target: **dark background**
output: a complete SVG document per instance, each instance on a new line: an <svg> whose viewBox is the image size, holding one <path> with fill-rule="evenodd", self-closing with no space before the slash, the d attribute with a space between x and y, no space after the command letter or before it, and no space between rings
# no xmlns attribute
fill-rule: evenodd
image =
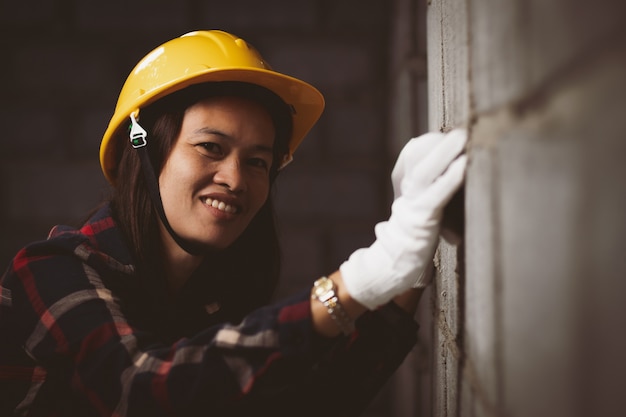
<svg viewBox="0 0 626 417"><path fill-rule="evenodd" d="M327 101L327 110L297 152L294 161L279 178L275 196L284 250L284 293L308 284L319 275L332 272L351 251L373 240L373 225L387 214L389 160L386 139L388 41L391 13L387 1L268 0L222 1L68 1L13 1L0 2L0 48L2 55L0 97L0 125L4 126L0 144L0 265L6 265L17 250L30 241L45 237L52 224L81 222L86 212L107 196L108 187L100 171L98 159L99 144L126 76L139 59L163 42L195 29L222 29L241 36L256 47L275 69L310 82L322 91Z"/></svg>

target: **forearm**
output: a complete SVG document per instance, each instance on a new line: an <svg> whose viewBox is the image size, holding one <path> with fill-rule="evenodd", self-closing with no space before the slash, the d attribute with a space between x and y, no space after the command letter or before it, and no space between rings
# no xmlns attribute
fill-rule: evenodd
<svg viewBox="0 0 626 417"><path fill-rule="evenodd" d="M398 296L394 297L393 302L397 305L409 315L414 315L417 309L419 302L424 291L424 288L413 288L408 290L404 293Z"/></svg>
<svg viewBox="0 0 626 417"><path fill-rule="evenodd" d="M330 315L326 307L321 302L311 301L311 312L314 329L321 335L325 337L336 337L341 331ZM336 284L339 301L346 312L355 322L361 315L367 311L367 308L351 297L344 284L340 271L336 271L328 276ZM408 314L413 315L416 310L424 288L413 288L393 298L393 302Z"/></svg>
<svg viewBox="0 0 626 417"><path fill-rule="evenodd" d="M396 299L374 310L367 310L359 316L355 323L356 331L353 336L346 338L338 338L334 348L328 357L315 367L312 378L307 378L309 391L315 393L323 391L325 409L303 414L307 416L319 415L320 411L331 416L355 416L359 415L399 366L416 343L418 327L411 311L422 291L418 290L411 290ZM295 393L294 398L301 403L307 403ZM331 319L330 326L334 325Z"/></svg>

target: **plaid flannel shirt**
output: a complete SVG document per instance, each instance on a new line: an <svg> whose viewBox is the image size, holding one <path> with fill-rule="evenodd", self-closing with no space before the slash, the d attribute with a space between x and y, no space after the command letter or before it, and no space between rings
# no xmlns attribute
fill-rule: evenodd
<svg viewBox="0 0 626 417"><path fill-rule="evenodd" d="M133 280L135 267L107 205L79 230L60 227L54 228L47 240L29 245L18 253L0 282L0 416L78 416L183 416L312 415L341 416L358 415L399 365L416 342L417 324L393 303L364 315L357 322L357 330L351 337L321 338L312 328L308 293L303 292L288 300L250 312L238 325L224 322L207 327L191 336L168 342L135 325L124 308L124 283Z"/></svg>

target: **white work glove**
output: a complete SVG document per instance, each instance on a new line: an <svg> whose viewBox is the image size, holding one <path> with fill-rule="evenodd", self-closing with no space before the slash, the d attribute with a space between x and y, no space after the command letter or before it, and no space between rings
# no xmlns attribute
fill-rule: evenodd
<svg viewBox="0 0 626 417"><path fill-rule="evenodd" d="M438 239L442 213L446 204L462 184L468 157L462 154L468 137L464 130L455 130L447 134L439 133L428 133L410 140L401 151L391 176L394 192L394 201L391 207L391 215L388 220L377 224L375 228L376 240L370 247L357 250L339 267L347 290L351 297L369 309L373 309L388 302L394 297L413 287L427 286L430 274L424 273L431 262Z"/></svg>

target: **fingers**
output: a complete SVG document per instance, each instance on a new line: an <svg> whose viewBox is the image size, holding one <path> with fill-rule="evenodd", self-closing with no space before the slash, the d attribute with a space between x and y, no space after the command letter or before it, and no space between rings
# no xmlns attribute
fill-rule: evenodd
<svg viewBox="0 0 626 417"><path fill-rule="evenodd" d="M400 153L397 160L391 175L392 182L394 190L394 194L396 198L400 196L404 187L402 184L405 183L406 173L419 164L443 138L444 134L437 132L431 132L412 139L406 144Z"/></svg>
<svg viewBox="0 0 626 417"><path fill-rule="evenodd" d="M463 130L454 130L447 134L443 138L416 169L412 176L417 176L422 184L428 184L434 182L436 178L443 174L455 158L462 153L467 142L467 133Z"/></svg>
<svg viewBox="0 0 626 417"><path fill-rule="evenodd" d="M464 151L467 141L467 133L463 130L455 130L445 135L441 135L431 150L421 158L421 161L410 169L406 168L407 171L400 181L400 192L396 192L396 198L402 195L416 196L430 186L439 176L443 174L455 158Z"/></svg>
<svg viewBox="0 0 626 417"><path fill-rule="evenodd" d="M459 188L463 182L467 164L467 155L462 155L457 158L449 165L448 169L433 182L428 189L423 198L431 199L439 205L441 210Z"/></svg>
<svg viewBox="0 0 626 417"><path fill-rule="evenodd" d="M445 135L438 132L431 132L412 139L406 143L399 155L397 161L394 171L399 171L414 166L418 163L442 140Z"/></svg>

